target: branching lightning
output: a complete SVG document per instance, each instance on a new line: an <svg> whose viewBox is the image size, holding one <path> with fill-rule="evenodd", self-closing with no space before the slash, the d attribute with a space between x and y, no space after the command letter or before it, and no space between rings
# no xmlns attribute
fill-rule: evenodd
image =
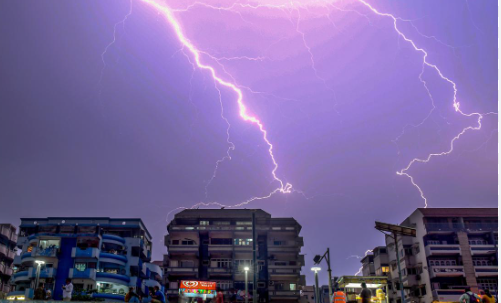
<svg viewBox="0 0 501 303"><path fill-rule="evenodd" d="M242 90L235 84L221 78L217 73L214 67L207 64L202 63L201 56L203 52L196 48L195 46L184 34L180 24L173 15L173 11L167 6L162 5L152 0L141 0L145 3L153 7L164 16L173 29L175 34L182 46L190 52L194 59L194 62L198 68L209 72L216 83L221 86L231 89L237 96L236 100L239 110L239 114L242 119L255 125L262 134L262 137L268 147L268 152L273 164L273 168L271 174L274 180L279 183L279 187L272 191L269 195L262 197L254 197L232 207L242 206L256 200L268 198L274 194L279 192L284 193L292 193L292 185L284 181L277 176L278 165L273 152L273 145L268 138L268 133L263 124L256 116L249 113L245 104ZM226 157L218 161L211 180L215 177L219 164L227 158L231 158L229 152L234 149L234 145L230 144ZM217 202L201 202L192 207L213 205L222 206ZM223 118L228 122L226 118L222 115ZM228 136L228 142L231 142Z"/></svg>
<svg viewBox="0 0 501 303"><path fill-rule="evenodd" d="M194 59L194 63L198 68L209 72L217 85L231 89L237 96L236 101L238 105L240 117L245 121L254 124L262 134L263 139L268 147L268 152L273 164L271 174L274 180L279 183L279 187L270 193L270 196L277 192L286 193L292 192L292 185L284 181L277 176L278 165L273 152L273 146L268 137L268 132L258 117L249 113L245 104L242 88L247 88L237 84L235 80L224 68L220 61L244 60L255 61L262 61L268 58L260 56L256 57L242 56L217 58L199 49L184 35L181 25L174 16L174 12L181 13L186 12L197 6L223 11L228 11L238 14L243 18L240 12L234 8L251 9L276 9L284 12L295 27L295 31L300 35L304 46L310 56L311 65L316 77L326 84L325 79L319 76L311 48L306 42L305 33L299 27L301 16L299 9L302 6L293 2L283 5L234 3L225 7L217 6L197 1L182 9L172 9L168 6L160 4L153 0L141 0L146 4L150 5L163 15L172 27L183 49L187 49ZM442 80L446 81L453 89L452 104L456 112L465 117L476 117L476 125L463 128L461 132L452 138L449 147L446 151L431 153L423 158L416 157L409 162L407 166L397 172L398 175L409 177L412 184L419 192L427 208L428 201L422 189L416 182L409 171L415 163L428 163L432 158L447 155L453 152L455 143L462 135L471 130L481 130L484 115L480 113L464 113L460 108L460 104L457 99L457 86L455 82L444 75L437 65L429 62L427 50L417 46L415 42L400 30L397 22L409 22L419 35L434 40L454 50L456 48L432 36L428 36L421 33L411 21L397 17L389 13L383 13L364 0L355 0L377 16L389 18L393 21L393 27L398 36L411 45L414 50L422 54L422 69L418 79L423 85L431 101L431 109L420 123L406 125L402 132L393 142L396 144L400 137L404 135L406 128L411 127L418 127L425 123L436 108L434 99L423 77L426 67L434 70ZM222 100L220 98L221 110L221 116L227 123L227 138L228 148L225 156L217 161L212 177L206 184L205 191L207 199L207 188L214 179L220 164L227 159L231 159L230 152L236 148L229 138L230 124L223 114ZM225 80L218 75L215 68L201 60L201 55L206 55L218 63L229 80ZM336 10L355 13L366 18L370 22L368 15L357 10L340 8L328 2L322 3ZM268 197L269 196L252 198L237 205L244 205L254 200ZM208 203L212 205L223 206L215 202L204 202L195 206L204 206ZM291 11L297 11L297 22L293 21Z"/></svg>
<svg viewBox="0 0 501 303"><path fill-rule="evenodd" d="M482 126L482 120L485 116L480 113L464 113L460 108L460 104L457 100L457 86L455 82L443 75L442 71L436 65L431 63L427 60L428 54L424 49L417 46L414 41L407 37L397 26L397 21L402 20L389 13L382 13L380 12L364 0L356 0L369 8L374 13L379 16L387 17L392 19L394 29L401 38L407 42L417 51L423 54L423 72L425 66L429 67L436 71L438 75L441 79L447 81L452 86L453 92L453 106L456 112L460 113L463 116L468 117L477 116L477 125L465 127L460 133L453 137L450 143L449 149L443 152L431 153L426 158L415 158L410 161L406 167L397 172L398 175L402 175L408 177L419 192L425 204L425 208L428 206L427 199L422 189L415 181L413 176L408 173L409 170L414 163L427 163L434 157L447 155L453 152L455 142L464 134L470 130L480 130ZM421 77L423 73L422 71L419 78L423 83L428 93L433 100L425 82Z"/></svg>

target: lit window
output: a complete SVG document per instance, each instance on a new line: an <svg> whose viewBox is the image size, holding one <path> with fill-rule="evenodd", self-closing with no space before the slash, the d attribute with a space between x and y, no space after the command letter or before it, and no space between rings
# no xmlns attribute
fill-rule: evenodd
<svg viewBox="0 0 501 303"><path fill-rule="evenodd" d="M252 225L252 222L250 221L238 221L237 220L236 225Z"/></svg>
<svg viewBox="0 0 501 303"><path fill-rule="evenodd" d="M200 221L200 224L198 225L209 225L209 221Z"/></svg>

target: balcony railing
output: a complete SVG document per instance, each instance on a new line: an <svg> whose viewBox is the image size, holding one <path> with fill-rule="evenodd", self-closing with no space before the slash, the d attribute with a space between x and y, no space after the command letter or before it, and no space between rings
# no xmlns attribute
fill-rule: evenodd
<svg viewBox="0 0 501 303"><path fill-rule="evenodd" d="M6 256L8 251L8 249L5 245L1 244L0 245L0 255L2 255Z"/></svg>
<svg viewBox="0 0 501 303"><path fill-rule="evenodd" d="M446 276L444 277L451 276L464 276L464 270L463 266L430 266L430 274L432 278L440 276Z"/></svg>
<svg viewBox="0 0 501 303"><path fill-rule="evenodd" d="M12 232L10 228L6 227L2 227L0 230L0 234L9 239L11 238L11 236Z"/></svg>
<svg viewBox="0 0 501 303"><path fill-rule="evenodd" d="M100 253L100 250L97 248L90 248L82 249L77 247L73 247L72 250L72 258L98 258Z"/></svg>
<svg viewBox="0 0 501 303"><path fill-rule="evenodd" d="M299 298L300 292L301 291L287 290L270 290L269 292L269 296L272 297L282 297Z"/></svg>
<svg viewBox="0 0 501 303"><path fill-rule="evenodd" d="M181 273L197 273L198 271L198 267L168 267L167 270L167 272L176 273L180 272Z"/></svg>

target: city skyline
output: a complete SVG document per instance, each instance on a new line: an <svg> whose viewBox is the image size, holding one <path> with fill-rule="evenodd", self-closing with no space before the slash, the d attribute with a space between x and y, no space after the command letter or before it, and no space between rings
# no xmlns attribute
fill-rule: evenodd
<svg viewBox="0 0 501 303"><path fill-rule="evenodd" d="M426 206L418 190L406 176L398 175L413 159L447 151L451 141L463 128L476 126L476 118L459 115L452 104L452 87L431 67L422 68L422 54L404 39L408 37L429 54L429 60L457 85L457 101L464 113L497 113L497 12L495 3L422 2L418 3L369 2L379 11L403 18L398 24L404 38L394 29L392 19L375 13L358 1L334 1L327 7L264 8L241 7L230 10L199 6L187 9L175 1L170 4L186 36L200 51L203 63L213 65L222 78L239 86L249 113L259 117L274 148L270 159L269 147L254 124L242 121L233 91L223 85L215 86L212 76L193 65L193 56L182 45L163 15L145 1L120 1L95 3L83 1L37 3L27 8L17 2L0 5L0 32L6 40L0 75L0 126L1 206L0 221L18 226L20 217L104 216L109 217L141 217L153 235L154 259L159 261L164 252L163 237L175 211L214 202L230 206L275 193L266 199L254 201L241 207L262 209L275 217L294 217L303 227L305 268L311 267L313 256L330 247L333 251L333 275L356 273L360 265L358 256L382 243L373 221L400 223L415 209ZM457 140L453 153L432 159L429 163L415 163L408 171L423 192L429 207L497 207L497 114L484 115L482 130L470 130ZM321 271L321 280L326 280L326 270Z"/></svg>

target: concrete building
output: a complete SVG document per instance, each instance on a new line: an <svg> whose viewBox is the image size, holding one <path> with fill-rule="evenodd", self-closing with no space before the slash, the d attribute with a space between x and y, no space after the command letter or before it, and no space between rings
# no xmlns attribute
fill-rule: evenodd
<svg viewBox="0 0 501 303"><path fill-rule="evenodd" d="M398 237L397 246L401 261L400 262L406 301L431 303L435 300L452 302L457 300L467 286L471 287L474 292L481 293L485 288L496 294L498 287L498 263L497 256L498 234L497 208L420 208L415 211L400 224L416 228L417 237ZM394 239L388 236L386 240L386 250L390 268L390 302L401 302L400 296Z"/></svg>
<svg viewBox="0 0 501 303"><path fill-rule="evenodd" d="M184 210L177 214L167 227L168 233L164 240L169 252L164 261L167 270L168 292L171 296L169 300L175 301L178 290L180 280L205 280L217 282L217 286L226 291L230 290L239 292L245 289L244 276L244 267L248 266L252 269L252 242L252 212L256 215L257 248L257 290L260 302L298 302L300 295L300 289L305 283L305 279L300 273L305 263L304 258L300 253L303 242L303 238L299 236L301 226L294 218L272 218L271 215L261 210L233 209L199 209L195 210ZM253 290L253 275L251 271L248 278L249 282L249 291Z"/></svg>
<svg viewBox="0 0 501 303"><path fill-rule="evenodd" d="M27 298L31 298L36 287L36 278L39 277L39 285L43 285L47 289L51 289L55 299L60 299L62 295L61 288L66 278L71 278L75 292L97 290L93 297L116 300L123 300L129 286L135 287L144 291L147 286L161 286L162 272L159 266L148 262L151 258L151 236L141 219L81 218L47 218L21 218L20 232L17 244L22 253L14 259L15 272L11 280L16 289L7 296L15 296L23 295ZM39 269L36 261L44 261Z"/></svg>
<svg viewBox="0 0 501 303"><path fill-rule="evenodd" d="M369 253L361 259L362 267L362 276L389 276L389 266L388 255L386 246L379 246L375 248Z"/></svg>
<svg viewBox="0 0 501 303"><path fill-rule="evenodd" d="M0 297L4 294L11 292L11 287L8 281L9 281L13 273L12 265L15 255L15 250L17 239L16 228L10 224L0 224Z"/></svg>

